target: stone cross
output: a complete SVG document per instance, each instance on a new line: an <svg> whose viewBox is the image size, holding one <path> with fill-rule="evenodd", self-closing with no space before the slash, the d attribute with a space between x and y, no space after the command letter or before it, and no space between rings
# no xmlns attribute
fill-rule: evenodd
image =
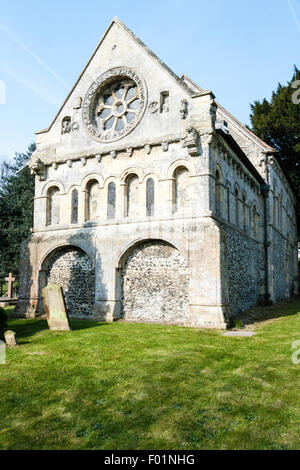
<svg viewBox="0 0 300 470"><path fill-rule="evenodd" d="M8 297L9 299L12 298L12 291L13 283L15 280L15 279L12 275L12 273L9 273L9 276L5 278L5 281L9 282L8 283Z"/></svg>

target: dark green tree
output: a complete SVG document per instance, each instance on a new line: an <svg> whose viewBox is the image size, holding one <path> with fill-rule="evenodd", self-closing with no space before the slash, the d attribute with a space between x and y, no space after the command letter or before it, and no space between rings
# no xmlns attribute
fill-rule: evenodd
<svg viewBox="0 0 300 470"><path fill-rule="evenodd" d="M19 265L20 247L23 241L29 236L33 221L34 179L25 163L31 158L36 146L32 143L25 153L16 153L12 163L5 162L1 165L0 172L0 283L3 283L5 278L9 272L13 272L17 279L19 274Z"/></svg>
<svg viewBox="0 0 300 470"><path fill-rule="evenodd" d="M290 81L285 85L278 84L277 89L273 92L270 100L255 101L251 106L251 113L250 117L252 125L252 129L255 134L278 151L278 156L299 194L300 192L300 83L295 83L296 80L300 80L300 72L295 65L293 75Z"/></svg>

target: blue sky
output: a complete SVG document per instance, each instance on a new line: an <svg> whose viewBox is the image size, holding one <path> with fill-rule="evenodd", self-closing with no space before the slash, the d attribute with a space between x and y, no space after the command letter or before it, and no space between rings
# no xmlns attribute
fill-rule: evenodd
<svg viewBox="0 0 300 470"><path fill-rule="evenodd" d="M250 102L269 96L279 81L285 84L291 76L294 63L300 68L300 0L122 0L107 1L101 0L43 0L5 0L1 2L0 17L0 80L6 84L6 104L0 104L0 160L5 156L11 157L15 151L22 152L34 139L34 132L48 126L91 55L112 18L117 16L178 75L184 73L189 76L203 88L213 90L218 101L244 123L249 123Z"/></svg>

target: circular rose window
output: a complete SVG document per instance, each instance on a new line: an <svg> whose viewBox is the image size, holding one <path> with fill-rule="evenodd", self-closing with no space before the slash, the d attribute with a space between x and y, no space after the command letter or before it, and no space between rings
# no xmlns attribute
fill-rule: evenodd
<svg viewBox="0 0 300 470"><path fill-rule="evenodd" d="M112 142L118 140L132 131L141 119L146 107L146 87L144 83L136 74L133 70L125 68L115 68L100 76L91 86L83 102L83 120L90 135L96 140L100 142Z"/></svg>

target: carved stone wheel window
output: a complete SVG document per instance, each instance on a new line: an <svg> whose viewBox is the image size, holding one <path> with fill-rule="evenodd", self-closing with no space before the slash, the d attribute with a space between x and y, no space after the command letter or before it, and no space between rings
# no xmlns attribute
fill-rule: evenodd
<svg viewBox="0 0 300 470"><path fill-rule="evenodd" d="M115 68L105 73L94 82L90 88L85 98L83 106L83 120L90 135L96 140L100 142L112 142L118 140L133 130L142 117L146 106L146 87L144 83L136 74L133 70L124 68Z"/></svg>

